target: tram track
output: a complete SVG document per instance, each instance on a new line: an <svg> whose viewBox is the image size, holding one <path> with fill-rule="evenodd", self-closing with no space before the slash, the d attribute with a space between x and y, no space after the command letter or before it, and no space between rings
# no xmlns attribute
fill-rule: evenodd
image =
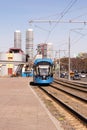
<svg viewBox="0 0 87 130"><path fill-rule="evenodd" d="M85 86L82 84L78 82L79 83L75 82L77 83L71 81L58 79L54 79L54 82L58 84L62 85L66 87L71 87L69 88L75 89L79 91L87 93L87 86Z"/></svg>
<svg viewBox="0 0 87 130"><path fill-rule="evenodd" d="M49 85L55 89L65 93L68 95L69 95L83 102L87 103L87 99L83 97L81 97L78 95L76 95L69 91L65 90L62 88L57 87L54 85Z"/></svg>
<svg viewBox="0 0 87 130"><path fill-rule="evenodd" d="M66 81L58 80L54 80L54 82L48 86L44 86L38 85L34 87L40 90L40 92L41 92L45 93L40 95L42 96L42 95L46 94L47 97L49 97L52 102L58 105L65 111L67 111L64 113L68 113L66 115L68 119L68 114L71 114L71 117L70 115L69 120L71 123L73 119L73 125L76 124L78 124L78 126L74 125L77 129L74 130L78 130L83 128L85 130L86 130L87 126L87 88L85 84L85 86L81 84L77 84L76 82L76 84L71 82L71 84ZM55 111L54 113L56 113L56 114L53 115L58 115ZM48 98L46 102L49 102ZM76 123L76 122L80 122L81 123ZM79 127L79 128L77 128L77 127ZM64 115L65 117L65 114ZM81 126L81 128L80 127Z"/></svg>
<svg viewBox="0 0 87 130"><path fill-rule="evenodd" d="M67 83L71 85L77 86L78 88L78 86L83 88L87 88L87 83L86 82L82 82L79 80L70 80L63 78L58 78L54 77L54 80L62 82L61 81L64 83Z"/></svg>
<svg viewBox="0 0 87 130"><path fill-rule="evenodd" d="M87 119L85 113L86 112L82 113L83 112L79 111L81 109L76 109L79 108L80 104L82 106L83 105L84 110L86 107L84 103L81 103L77 104L75 103L77 102L71 103L70 105L71 100L69 103L69 97L71 99L69 96L66 100L66 96L60 94L62 96L59 97L59 93L57 94L53 89L53 92L50 88L50 86L48 87L41 87L40 85L39 89L43 90L46 94L52 98L55 102L60 104L61 105L70 112L74 114L74 116L75 116L85 124L87 123ZM76 104L76 106L75 108L74 104ZM64 96L63 100L61 97L63 97ZM72 104L74 105L72 106L71 104Z"/></svg>
<svg viewBox="0 0 87 130"><path fill-rule="evenodd" d="M78 98L77 99L82 101L86 103L87 103L87 94L85 92L79 91L76 89L74 89L68 86L67 88L64 86L60 85L53 83L55 84L49 85L52 87L65 93L74 97L74 98Z"/></svg>

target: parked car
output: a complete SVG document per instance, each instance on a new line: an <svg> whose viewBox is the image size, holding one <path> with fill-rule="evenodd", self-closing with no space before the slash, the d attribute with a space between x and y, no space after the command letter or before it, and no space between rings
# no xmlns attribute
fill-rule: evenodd
<svg viewBox="0 0 87 130"><path fill-rule="evenodd" d="M86 78L86 74L85 73L81 73L80 76L82 78Z"/></svg>
<svg viewBox="0 0 87 130"><path fill-rule="evenodd" d="M80 80L80 76L77 72L75 75L74 73L73 80Z"/></svg>
<svg viewBox="0 0 87 130"><path fill-rule="evenodd" d="M60 76L60 78L65 78L65 74L61 73Z"/></svg>

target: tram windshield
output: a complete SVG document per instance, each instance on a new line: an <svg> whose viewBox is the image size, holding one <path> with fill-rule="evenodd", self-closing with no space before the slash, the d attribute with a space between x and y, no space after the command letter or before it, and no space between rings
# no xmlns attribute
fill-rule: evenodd
<svg viewBox="0 0 87 130"><path fill-rule="evenodd" d="M49 70L50 72L49 66L46 65L46 66L39 65L38 71L41 76L45 75L43 76L49 75Z"/></svg>

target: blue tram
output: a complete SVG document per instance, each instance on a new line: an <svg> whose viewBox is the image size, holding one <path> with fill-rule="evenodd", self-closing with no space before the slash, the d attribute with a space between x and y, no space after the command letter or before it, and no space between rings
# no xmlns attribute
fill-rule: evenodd
<svg viewBox="0 0 87 130"><path fill-rule="evenodd" d="M52 60L47 58L43 58L41 59L37 59L34 61L33 70L33 82L39 84L49 84L53 82L53 65L54 65Z"/></svg>

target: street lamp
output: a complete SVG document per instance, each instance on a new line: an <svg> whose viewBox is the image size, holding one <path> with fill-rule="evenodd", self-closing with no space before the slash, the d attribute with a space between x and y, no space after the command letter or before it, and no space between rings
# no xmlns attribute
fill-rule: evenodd
<svg viewBox="0 0 87 130"><path fill-rule="evenodd" d="M73 28L75 29L70 29L69 33L68 46L68 52L69 58L68 63L69 61L68 66L68 71L69 75L68 73L69 77L68 75L68 80L70 80L70 69L71 71L70 64L70 59L71 55L70 57L71 53L71 45L70 32L73 31L80 34L80 35L84 35L82 33L74 31L77 30L85 30L81 28Z"/></svg>
<svg viewBox="0 0 87 130"><path fill-rule="evenodd" d="M69 74L67 75L69 75L68 79L70 80L70 32L69 34L69 40L68 49L69 61L68 60L69 64L69 67L68 65L69 71L68 69L69 73L68 71Z"/></svg>

